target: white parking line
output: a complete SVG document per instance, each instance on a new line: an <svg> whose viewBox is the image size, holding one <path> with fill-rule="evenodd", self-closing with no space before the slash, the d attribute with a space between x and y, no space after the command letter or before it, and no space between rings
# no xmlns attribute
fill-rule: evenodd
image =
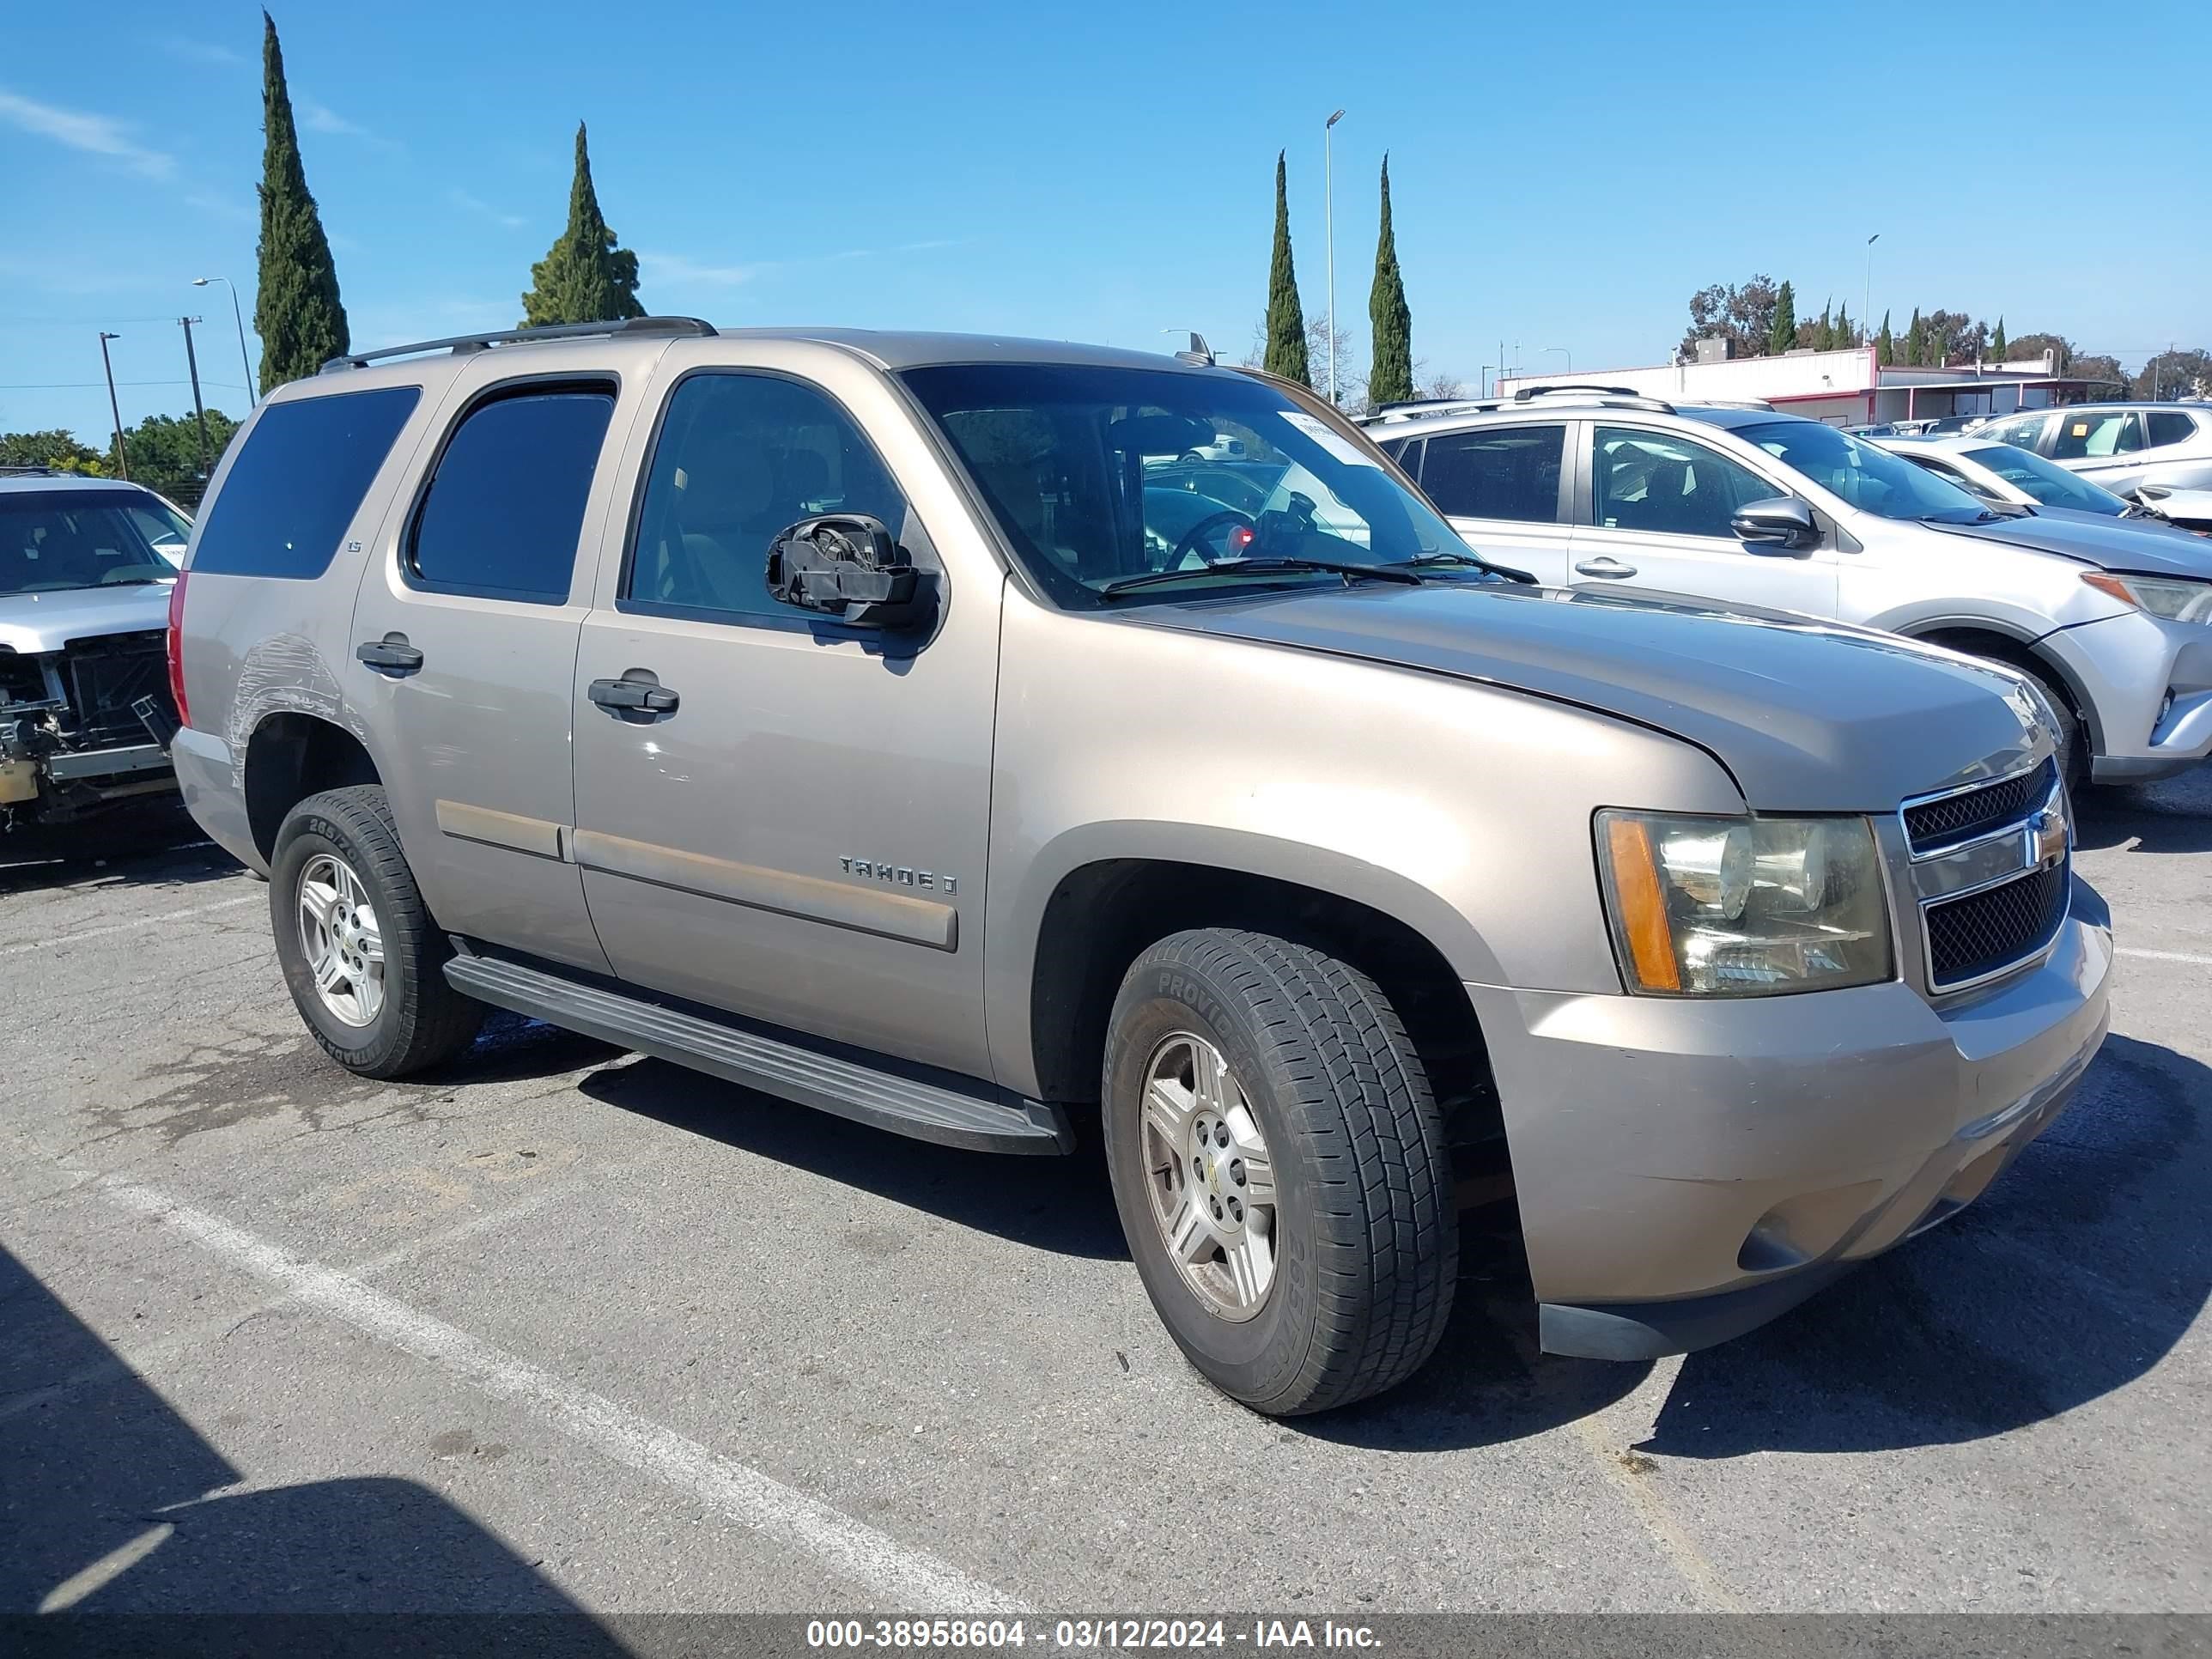
<svg viewBox="0 0 2212 1659"><path fill-rule="evenodd" d="M580 1388L343 1273L291 1254L212 1214L183 1205L159 1190L122 1181L106 1181L101 1190L115 1202L166 1224L219 1258L290 1292L296 1299L377 1340L461 1377L490 1395L534 1407L548 1422L618 1462L685 1492L709 1508L807 1553L829 1567L883 1592L900 1607L966 1613L1027 1610L1010 1595L740 1462L725 1457L597 1394Z"/></svg>
<svg viewBox="0 0 2212 1659"><path fill-rule="evenodd" d="M0 958L46 951L82 942L135 932L265 901L264 894L258 890L233 898L33 941L0 947Z"/></svg>
<svg viewBox="0 0 2212 1659"><path fill-rule="evenodd" d="M2178 963L2194 965L2212 966L2212 955L2198 954L2130 947L2115 947L2115 955L2119 957Z"/></svg>

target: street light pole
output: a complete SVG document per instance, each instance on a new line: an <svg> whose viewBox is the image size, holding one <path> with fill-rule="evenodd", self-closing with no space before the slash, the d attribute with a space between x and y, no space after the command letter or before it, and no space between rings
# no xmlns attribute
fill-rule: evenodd
<svg viewBox="0 0 2212 1659"><path fill-rule="evenodd" d="M1866 243L1866 266L1865 284L1863 295L1862 331L1870 343L1873 340L1870 307L1872 247L1879 239L1880 232L1868 237Z"/></svg>
<svg viewBox="0 0 2212 1659"><path fill-rule="evenodd" d="M249 409L256 405L253 373L246 342L239 300L235 287L226 277L203 277L192 279L192 286L204 287L212 283L220 283L228 289L233 303L234 321L249 398Z"/></svg>
<svg viewBox="0 0 2212 1659"><path fill-rule="evenodd" d="M188 359L188 368L194 400L198 434L200 457L199 477L204 483L209 475L210 465L206 426L191 332L193 325L204 321L200 318L186 316L179 319L184 331Z"/></svg>
<svg viewBox="0 0 2212 1659"><path fill-rule="evenodd" d="M1331 135L1334 125L1343 118L1346 110L1339 108L1325 121L1324 134L1325 171L1325 234L1328 290L1328 324L1329 337L1329 396L1332 405L1339 401L1337 365L1337 332L1335 329L1333 221L1333 157L1331 152Z"/></svg>
<svg viewBox="0 0 2212 1659"><path fill-rule="evenodd" d="M1547 354L1559 352L1565 356L1566 360L1566 373L1572 374L1572 361L1571 349L1564 347L1542 348L1543 352Z"/></svg>
<svg viewBox="0 0 2212 1659"><path fill-rule="evenodd" d="M108 341L121 337L119 334L101 331L99 335L104 368L111 400L111 412L114 425L118 465L121 477L128 482L127 457L108 348Z"/></svg>

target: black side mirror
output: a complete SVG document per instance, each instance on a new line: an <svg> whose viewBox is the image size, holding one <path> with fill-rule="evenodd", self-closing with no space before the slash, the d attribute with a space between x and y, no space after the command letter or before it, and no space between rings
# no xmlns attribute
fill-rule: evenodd
<svg viewBox="0 0 2212 1659"><path fill-rule="evenodd" d="M810 518L792 525L775 539L767 558L766 581L770 596L783 604L823 614L850 625L886 629L903 628L919 618L925 608L919 574L882 520L866 514L831 514Z"/></svg>
<svg viewBox="0 0 2212 1659"><path fill-rule="evenodd" d="M1747 503L1731 519L1731 529L1752 552L1793 552L1818 547L1822 533L1810 506L1801 498L1778 497Z"/></svg>

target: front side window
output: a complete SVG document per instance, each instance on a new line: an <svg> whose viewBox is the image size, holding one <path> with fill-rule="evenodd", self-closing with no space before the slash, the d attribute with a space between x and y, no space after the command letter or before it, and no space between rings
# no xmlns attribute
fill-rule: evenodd
<svg viewBox="0 0 2212 1659"><path fill-rule="evenodd" d="M174 567L156 550L136 517L138 491L58 490L0 493L0 596L154 582L175 574Z"/></svg>
<svg viewBox="0 0 2212 1659"><path fill-rule="evenodd" d="M2059 460L2101 459L2136 452L2142 447L2142 430L2135 413L2111 411L2063 411L2051 453Z"/></svg>
<svg viewBox="0 0 2212 1659"><path fill-rule="evenodd" d="M2008 445L1995 444L1971 452L1972 459L2042 505L2116 516L2126 510L2126 501L2080 475L2021 449Z"/></svg>
<svg viewBox="0 0 2212 1659"><path fill-rule="evenodd" d="M1057 601L1086 608L1101 603L1102 590L1133 577L1173 573L1190 579L1143 587L1143 596L1181 599L1230 585L1222 564L1304 560L1382 565L1463 551L1464 544L1430 506L1385 470L1363 444L1261 381L1237 374L1042 362L916 368L902 376L951 444L1018 560ZM1240 590L1267 582L1336 584L1341 575L1285 568L1236 580ZM1242 454L1224 459L1224 435L1242 445Z"/></svg>
<svg viewBox="0 0 2212 1659"><path fill-rule="evenodd" d="M2143 416L2147 429L2148 445L2155 447L2187 442L2197 434L2197 422L2186 413L2168 410L2146 412Z"/></svg>
<svg viewBox="0 0 2212 1659"><path fill-rule="evenodd" d="M2029 449L2036 448L2044 427L2050 417L2047 412L2039 411L2034 414L2014 416L1991 424L1983 428L1983 434L1993 441Z"/></svg>
<svg viewBox="0 0 2212 1659"><path fill-rule="evenodd" d="M1425 492L1446 514L1494 520L1544 523L1557 522L1565 439L1564 423L1485 428L1429 439L1419 477Z"/></svg>
<svg viewBox="0 0 2212 1659"><path fill-rule="evenodd" d="M1759 475L1701 444L1656 431L1599 426L1595 435L1594 521L1601 527L1668 534L1735 538L1730 520L1742 506L1783 493Z"/></svg>
<svg viewBox="0 0 2212 1659"><path fill-rule="evenodd" d="M775 375L707 372L681 381L669 403L641 505L636 542L622 599L634 606L716 615L793 617L792 609L769 598L765 576L769 550L780 533L800 520L827 514L862 514L879 519L895 538L902 536L907 503L875 451L844 410L818 389Z"/></svg>
<svg viewBox="0 0 2212 1659"><path fill-rule="evenodd" d="M310 580L325 571L377 472L420 398L420 387L407 386L290 399L264 405L246 434L204 519L191 568L198 573Z"/></svg>
<svg viewBox="0 0 2212 1659"><path fill-rule="evenodd" d="M1792 419L1739 428L1735 435L1775 458L1783 465L1856 507L1891 520L1957 523L1986 522L1993 516L1986 506L1962 489L1891 453L1813 420Z"/></svg>
<svg viewBox="0 0 2212 1659"><path fill-rule="evenodd" d="M568 598L589 492L614 404L611 390L595 386L504 395L477 405L463 418L441 457L416 515L407 551L410 574L419 585L434 590L542 604L564 604Z"/></svg>

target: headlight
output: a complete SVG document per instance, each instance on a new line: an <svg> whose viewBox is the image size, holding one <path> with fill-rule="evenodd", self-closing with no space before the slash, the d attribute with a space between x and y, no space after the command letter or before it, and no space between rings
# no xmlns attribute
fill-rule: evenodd
<svg viewBox="0 0 2212 1659"><path fill-rule="evenodd" d="M2161 619L2212 624L2212 581L2118 574L2100 571L2083 574L2081 580L2101 592Z"/></svg>
<svg viewBox="0 0 2212 1659"><path fill-rule="evenodd" d="M1875 837L1865 818L1779 819L1691 817L1608 810L1596 815L1596 840L1609 919L1626 981L1633 992L1685 995L1768 995L1880 982L1892 976L1888 915Z"/></svg>

